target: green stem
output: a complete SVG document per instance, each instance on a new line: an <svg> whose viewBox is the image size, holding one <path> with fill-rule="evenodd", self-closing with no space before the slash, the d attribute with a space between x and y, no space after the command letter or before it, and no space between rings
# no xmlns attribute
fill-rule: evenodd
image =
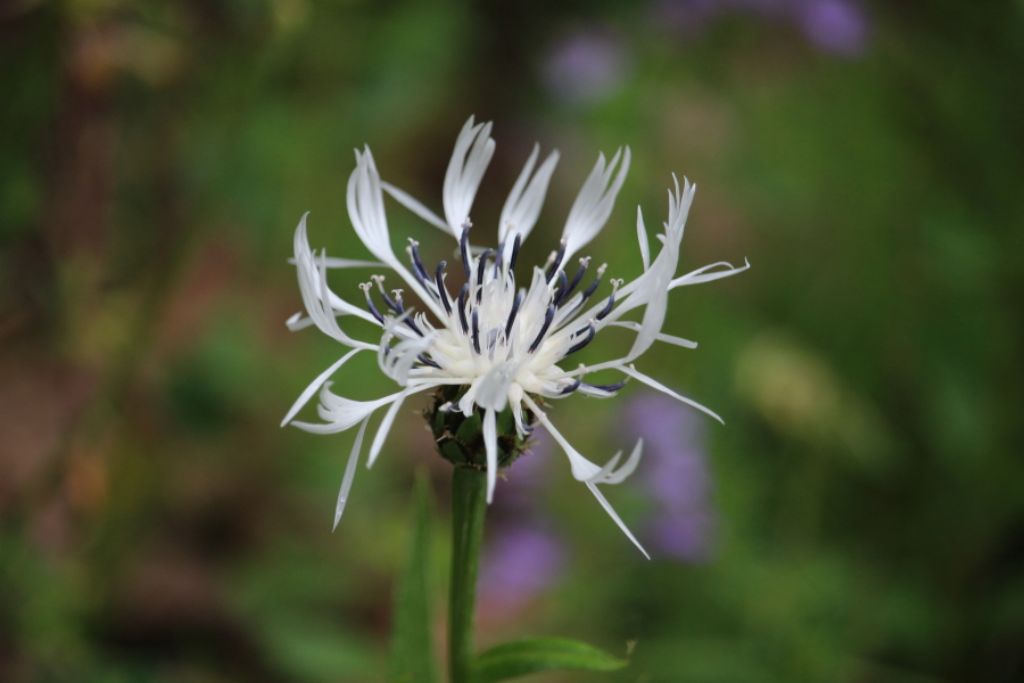
<svg viewBox="0 0 1024 683"><path fill-rule="evenodd" d="M455 466L453 470L452 508L452 550L449 613L449 667L451 683L471 683L474 654L473 629L477 572L479 561L479 553L484 525L486 482L486 472L471 467Z"/></svg>

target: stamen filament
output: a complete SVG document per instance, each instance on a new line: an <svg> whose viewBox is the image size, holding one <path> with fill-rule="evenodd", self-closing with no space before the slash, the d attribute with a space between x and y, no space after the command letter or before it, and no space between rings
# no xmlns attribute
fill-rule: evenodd
<svg viewBox="0 0 1024 683"><path fill-rule="evenodd" d="M512 327L524 297L524 291L520 288L515 297L505 327L505 338L508 340Z"/></svg>
<svg viewBox="0 0 1024 683"><path fill-rule="evenodd" d="M521 245L521 235L517 232L513 242L511 254L509 260L509 269L513 269L515 266Z"/></svg>
<svg viewBox="0 0 1024 683"><path fill-rule="evenodd" d="M469 288L469 283L464 283L460 291L458 298L458 305L461 328L464 334L468 333L468 323L466 315L466 301Z"/></svg>
<svg viewBox="0 0 1024 683"><path fill-rule="evenodd" d="M463 230L460 239L460 251L462 263L467 279L471 276L469 252L469 233L471 225L468 221L463 224Z"/></svg>
<svg viewBox="0 0 1024 683"><path fill-rule="evenodd" d="M479 341L479 319L478 312L475 308L472 313L472 335L471 335L473 347L476 353L480 355L481 351Z"/></svg>
<svg viewBox="0 0 1024 683"><path fill-rule="evenodd" d="M589 344L594 338L596 334L596 327L593 322L588 324L586 329L584 338L577 342L567 350L563 357L567 356L580 350Z"/></svg>
<svg viewBox="0 0 1024 683"><path fill-rule="evenodd" d="M558 251L554 253L554 258L548 271L546 279L549 284L559 270L565 255L567 244L563 238L560 242Z"/></svg>
<svg viewBox="0 0 1024 683"><path fill-rule="evenodd" d="M375 305L371 297L370 292L372 285L371 283L363 283L358 286L363 291L368 309L373 316L380 324L384 325L384 318Z"/></svg>
<svg viewBox="0 0 1024 683"><path fill-rule="evenodd" d="M447 291L444 285L443 278L447 264L443 259L438 265L435 272L435 278L438 294L441 302L447 314L450 315L452 311Z"/></svg>
<svg viewBox="0 0 1024 683"><path fill-rule="evenodd" d="M529 348L529 352L533 353L538 347L543 340L552 322L556 309L555 305L549 305L546 311L544 323L535 339Z"/></svg>
<svg viewBox="0 0 1024 683"><path fill-rule="evenodd" d="M482 302L483 282L486 264L488 258L492 257L495 253L493 249L486 249L479 257L477 263L477 283L476 300L478 304Z"/></svg>

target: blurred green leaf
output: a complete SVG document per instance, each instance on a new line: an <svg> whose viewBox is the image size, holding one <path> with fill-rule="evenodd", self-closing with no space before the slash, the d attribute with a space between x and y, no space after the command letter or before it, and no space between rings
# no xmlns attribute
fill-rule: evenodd
<svg viewBox="0 0 1024 683"><path fill-rule="evenodd" d="M586 643L562 638L538 638L516 641L495 646L481 654L477 660L476 683L486 683L505 680L538 672L557 670L597 671L614 671L626 667L629 661L612 656Z"/></svg>
<svg viewBox="0 0 1024 683"><path fill-rule="evenodd" d="M306 613L299 615L276 614L273 619L268 619L262 630L262 635L266 656L275 668L283 673L287 680L297 683L317 683L342 680L366 680L379 665L375 652L359 637L348 632L334 620Z"/></svg>
<svg viewBox="0 0 1024 683"><path fill-rule="evenodd" d="M431 543L432 531L429 486L426 475L420 471L415 484L412 528L407 563L398 583L394 608L394 623L390 680L399 683L403 682L430 683L437 680L430 626L432 609L431 600L432 591L430 571L431 563Z"/></svg>

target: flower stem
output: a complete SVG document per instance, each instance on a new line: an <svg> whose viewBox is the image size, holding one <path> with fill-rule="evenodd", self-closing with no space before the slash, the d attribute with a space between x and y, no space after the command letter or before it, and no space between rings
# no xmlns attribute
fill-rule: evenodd
<svg viewBox="0 0 1024 683"><path fill-rule="evenodd" d="M449 611L449 667L451 683L471 683L474 654L473 630L477 573L480 548L484 525L486 481L485 471L469 467L457 466L453 468L452 509L452 548Z"/></svg>

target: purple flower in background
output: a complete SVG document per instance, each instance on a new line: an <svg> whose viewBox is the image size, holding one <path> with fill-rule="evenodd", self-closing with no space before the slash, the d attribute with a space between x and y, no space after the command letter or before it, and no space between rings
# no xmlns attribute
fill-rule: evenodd
<svg viewBox="0 0 1024 683"><path fill-rule="evenodd" d="M491 612L505 613L541 594L560 578L565 562L565 551L559 538L538 521L531 508L537 498L536 493L548 478L547 469L552 445L550 436L545 431L538 430L533 433L528 451L507 472L507 480L503 485L503 495L493 503L489 514L495 520L484 546L484 553L480 570L480 588L481 601Z"/></svg>
<svg viewBox="0 0 1024 683"><path fill-rule="evenodd" d="M552 440L548 432L541 430L534 430L530 437L528 448L515 462L515 468L507 468L504 473L503 492L502 498L496 498L492 505L493 515L500 519L507 516L512 519L520 519L531 514L531 506L537 498L535 493L543 487L549 476L548 470L552 454Z"/></svg>
<svg viewBox="0 0 1024 683"><path fill-rule="evenodd" d="M715 19L727 15L746 15L796 26L810 43L824 52L849 57L863 53L867 40L868 22L859 0L657 0L654 6L654 14L659 22L684 33L695 33L704 29Z"/></svg>
<svg viewBox="0 0 1024 683"><path fill-rule="evenodd" d="M601 100L613 93L623 81L625 73L625 62L622 45L613 36L599 31L592 30L574 33L555 44L548 54L543 65L543 79L552 93L563 100L576 103L588 103Z"/></svg>
<svg viewBox="0 0 1024 683"><path fill-rule="evenodd" d="M813 0L803 3L798 16L798 22L809 41L821 49L836 54L847 56L854 56L863 52L867 32L866 19L859 5L847 0Z"/></svg>
<svg viewBox="0 0 1024 683"><path fill-rule="evenodd" d="M565 551L559 539L547 530L533 525L516 525L501 529L493 537L488 545L481 564L479 589L482 603L488 605L488 611L503 613L523 605L546 590L558 580L564 567Z"/></svg>
<svg viewBox="0 0 1024 683"><path fill-rule="evenodd" d="M644 435L646 459L645 465L641 470L645 486L659 508L647 533L663 553L688 562L700 562L708 559L712 550L716 522L711 500L712 483L707 465L703 427L700 417L668 398L649 393L634 396L624 414L625 427L629 432Z"/></svg>

